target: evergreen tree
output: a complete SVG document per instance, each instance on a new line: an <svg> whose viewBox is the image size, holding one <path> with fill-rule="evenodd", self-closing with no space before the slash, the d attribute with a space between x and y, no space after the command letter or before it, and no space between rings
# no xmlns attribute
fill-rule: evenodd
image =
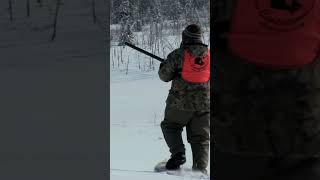
<svg viewBox="0 0 320 180"><path fill-rule="evenodd" d="M132 28L131 26L133 22L133 14L131 6L132 7L133 7L131 2L128 0L123 0L119 7L118 16L119 14L119 19L121 27L120 35L119 40L119 45L124 45L124 42L129 42L133 43L134 36L133 35L131 28Z"/></svg>

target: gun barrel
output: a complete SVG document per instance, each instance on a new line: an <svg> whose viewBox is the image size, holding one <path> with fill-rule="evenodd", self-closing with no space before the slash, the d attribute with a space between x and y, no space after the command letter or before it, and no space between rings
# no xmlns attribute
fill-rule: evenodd
<svg viewBox="0 0 320 180"><path fill-rule="evenodd" d="M126 45L136 50L138 50L138 51L143 53L153 58L159 60L157 61L163 62L164 60L164 59L157 56L153 54L142 49L137 47L130 43L126 42L125 43Z"/></svg>

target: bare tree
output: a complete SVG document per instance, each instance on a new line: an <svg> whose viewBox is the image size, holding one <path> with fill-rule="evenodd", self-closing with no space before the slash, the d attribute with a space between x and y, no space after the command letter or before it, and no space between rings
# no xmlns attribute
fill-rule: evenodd
<svg viewBox="0 0 320 180"><path fill-rule="evenodd" d="M8 1L9 5L9 13L10 21L13 22L13 13L12 4L12 0L10 0Z"/></svg>
<svg viewBox="0 0 320 180"><path fill-rule="evenodd" d="M26 3L27 17L30 17L30 0L27 0Z"/></svg>
<svg viewBox="0 0 320 180"><path fill-rule="evenodd" d="M92 0L92 13L93 19L93 23L96 24L97 18L96 13L95 0Z"/></svg>
<svg viewBox="0 0 320 180"><path fill-rule="evenodd" d="M55 39L56 35L57 22L58 18L59 11L61 2L61 0L56 0L56 8L54 20L53 27L53 32L51 40L53 41Z"/></svg>

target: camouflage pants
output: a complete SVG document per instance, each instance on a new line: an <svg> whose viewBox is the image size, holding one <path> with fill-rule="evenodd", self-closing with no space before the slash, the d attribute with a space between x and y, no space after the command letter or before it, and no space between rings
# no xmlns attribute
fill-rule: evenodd
<svg viewBox="0 0 320 180"><path fill-rule="evenodd" d="M299 69L283 70L275 70L259 67L236 58L230 55L215 53L214 58L212 71L213 83L213 130L214 136L213 138L215 149L225 152L236 153L244 155L278 157L311 157L318 156L320 151L320 62L316 61L312 64L303 67Z"/></svg>
<svg viewBox="0 0 320 180"><path fill-rule="evenodd" d="M208 166L209 153L210 119L210 112L190 111L185 111L169 108L167 107L165 111L165 116L164 121L161 122L161 126L163 133L164 137L172 155L173 155L179 152L185 152L185 147L182 138L182 132L184 127L186 127L187 133L187 139L191 146L193 157L193 168L198 169L204 169Z"/></svg>

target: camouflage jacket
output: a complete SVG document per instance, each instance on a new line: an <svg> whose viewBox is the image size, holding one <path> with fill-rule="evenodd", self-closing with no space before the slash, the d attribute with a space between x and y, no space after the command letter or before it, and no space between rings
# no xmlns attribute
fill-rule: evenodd
<svg viewBox="0 0 320 180"><path fill-rule="evenodd" d="M182 68L183 62L183 56L184 48L188 48L193 55L197 57L205 55L208 51L208 48L200 45L190 45L186 46L182 46L170 53L165 61L161 63L158 73L161 80L167 82L172 81L171 88L168 96L166 101L167 107L175 109L190 111L210 111L210 81L206 83L201 83L197 84L184 81L181 77L180 72Z"/></svg>

